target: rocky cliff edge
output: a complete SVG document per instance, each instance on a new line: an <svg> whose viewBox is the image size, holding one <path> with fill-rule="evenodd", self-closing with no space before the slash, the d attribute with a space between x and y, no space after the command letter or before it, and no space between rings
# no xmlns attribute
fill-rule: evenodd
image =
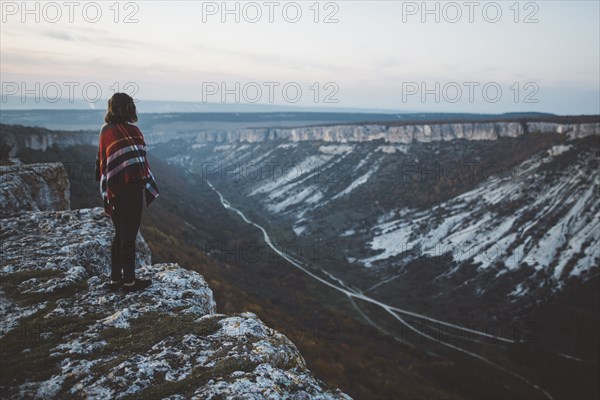
<svg viewBox="0 0 600 400"><path fill-rule="evenodd" d="M137 276L154 280L152 286L144 292L128 294L109 292L107 286L110 266L109 245L113 235L112 224L101 208L68 210L68 176L60 163L0 167L0 183L3 214L1 220L2 257L0 267L0 297L2 370L0 388L4 398L94 398L207 399L216 398L263 399L350 399L338 389L332 390L311 374L297 348L287 337L265 325L255 314L248 312L235 315L217 314L212 292L201 275L172 263L152 264L150 250L140 234L137 239Z"/></svg>

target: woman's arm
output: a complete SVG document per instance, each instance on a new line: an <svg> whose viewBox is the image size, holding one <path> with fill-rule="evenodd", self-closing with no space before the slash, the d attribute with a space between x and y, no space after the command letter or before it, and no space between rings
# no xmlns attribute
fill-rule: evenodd
<svg viewBox="0 0 600 400"><path fill-rule="evenodd" d="M102 133L104 126L104 124L100 131L98 142L98 150L96 155L95 168L95 180L100 182L101 178L101 168L102 146Z"/></svg>
<svg viewBox="0 0 600 400"><path fill-rule="evenodd" d="M100 148L98 148L98 152L96 156L95 169L95 181L100 181L100 174L101 176L100 169Z"/></svg>

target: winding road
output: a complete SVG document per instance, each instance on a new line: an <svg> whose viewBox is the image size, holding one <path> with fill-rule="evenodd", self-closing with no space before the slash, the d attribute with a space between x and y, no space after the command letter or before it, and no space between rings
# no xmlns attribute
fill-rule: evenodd
<svg viewBox="0 0 600 400"><path fill-rule="evenodd" d="M298 260L278 248L273 242L264 228L246 217L243 212L232 206L214 186L207 180L205 180L209 186L219 197L221 203L224 208L232 211L241 217L244 222L257 228L262 232L264 241L274 252L294 266L321 283L347 296L353 303L357 307L353 300L358 299L370 303L379 307L385 311L407 328L421 336L457 351L475 358L514 377L524 382L536 390L540 392L549 399L554 398L545 390L524 377L478 354L442 340L436 338L419 330L405 320L402 316L407 316L432 322L466 332L472 335L496 340L507 343L515 343L515 341L504 337L494 335L449 322L443 321L421 314L406 310L383 303L366 295L360 291L351 289L340 279L324 271L330 277L340 283L343 287L335 284L324 279L308 269ZM381 330L382 328L375 324L361 312L368 322L377 329Z"/></svg>

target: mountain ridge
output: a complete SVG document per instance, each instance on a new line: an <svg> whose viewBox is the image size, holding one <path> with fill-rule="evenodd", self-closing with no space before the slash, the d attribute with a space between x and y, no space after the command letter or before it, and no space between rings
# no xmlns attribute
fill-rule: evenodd
<svg viewBox="0 0 600 400"><path fill-rule="evenodd" d="M500 116L498 118L479 121L448 122L443 120L423 121L411 121L365 122L302 124L298 126L270 127L227 127L215 126L198 128L191 124L171 124L168 120L148 126L142 126L148 145L168 142L175 139L183 139L197 146L207 143L232 143L241 142L252 143L276 140L293 142L304 141L319 141L344 143L382 140L388 143L408 144L417 142L448 141L459 139L472 140L495 140L502 137L516 137L529 133L555 133L566 134L571 138L579 138L600 133L600 116L560 116L540 118L508 118ZM76 131L55 131L40 127L34 132L19 125L0 124L0 128L3 132L2 144L7 149L9 157L14 157L21 148L45 150L54 145L65 147L81 144L97 145L98 132L84 130Z"/></svg>

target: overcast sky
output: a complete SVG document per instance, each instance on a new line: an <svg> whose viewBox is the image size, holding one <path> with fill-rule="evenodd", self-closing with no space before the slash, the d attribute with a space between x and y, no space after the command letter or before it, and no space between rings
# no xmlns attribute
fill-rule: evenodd
<svg viewBox="0 0 600 400"><path fill-rule="evenodd" d="M223 86L233 90L237 81L241 90L231 91L223 100L233 102L236 93L241 102L249 102L336 107L384 108L400 110L476 112L543 111L565 114L600 113L600 1L588 1L495 2L475 2L472 9L463 2L426 2L431 14L425 14L421 2L384 1L278 2L271 8L264 2L228 2L228 9L238 8L239 23L235 21L236 13L223 15L222 2L170 1L122 2L115 8L112 2L80 2L71 10L60 1L51 6L34 2L27 3L30 13L25 13L21 1L2 3L1 55L0 60L3 94L25 87L35 91L35 81L40 83L40 96L51 97L56 84L63 88L62 96L67 98L69 84L80 98L85 84L91 99L99 86L105 98L129 81L135 83L125 88L140 100L201 101L222 102ZM138 22L125 23L127 15ZM270 9L274 21L269 23Z"/></svg>

